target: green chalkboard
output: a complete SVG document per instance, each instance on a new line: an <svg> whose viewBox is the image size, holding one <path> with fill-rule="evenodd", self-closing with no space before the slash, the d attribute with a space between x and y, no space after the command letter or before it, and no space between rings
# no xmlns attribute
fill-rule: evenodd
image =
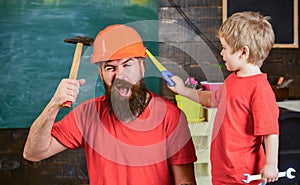
<svg viewBox="0 0 300 185"><path fill-rule="evenodd" d="M136 28L141 34L143 39L150 36L146 41L146 47L151 49L154 54L157 54L158 25L156 20L158 19L157 5L157 0L17 0L13 1L9 0L0 0L0 84L1 88L0 93L0 128L28 128L43 109L53 95L60 80L67 77L70 69L75 48L75 45L63 43L64 38L72 38L79 35L84 36L95 37L99 31L108 25L119 23L128 24ZM80 68L79 77L89 80L89 84L83 88L77 104L87 98L94 97L103 93L103 86L99 77L96 67L91 65L89 61L90 54L92 49L88 47L84 49ZM159 82L155 77L159 75L156 69L148 61L147 77L146 82L154 92L158 93ZM65 115L69 110L64 108L59 114L58 119Z"/></svg>

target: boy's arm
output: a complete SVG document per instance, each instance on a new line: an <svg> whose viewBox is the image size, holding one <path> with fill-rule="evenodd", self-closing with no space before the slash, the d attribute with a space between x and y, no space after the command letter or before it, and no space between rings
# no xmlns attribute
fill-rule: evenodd
<svg viewBox="0 0 300 185"><path fill-rule="evenodd" d="M268 135L264 136L265 151L266 155L266 159L264 167L262 169L262 176L264 181L267 182L273 182L278 180L278 140L279 142L278 135L276 134L270 134L272 135Z"/></svg>
<svg viewBox="0 0 300 185"><path fill-rule="evenodd" d="M175 84L176 85L172 87L168 86L169 89L175 93L177 93L180 95L190 99L203 105L208 107L212 107L213 105L211 98L211 91L202 91L185 87L185 85L183 81L180 77L176 76L171 77L171 79Z"/></svg>

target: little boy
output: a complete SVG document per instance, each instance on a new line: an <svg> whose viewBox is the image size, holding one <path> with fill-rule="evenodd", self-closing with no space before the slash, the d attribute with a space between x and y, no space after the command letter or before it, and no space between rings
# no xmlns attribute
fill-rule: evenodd
<svg viewBox="0 0 300 185"><path fill-rule="evenodd" d="M228 184L232 185L239 184L244 184L241 180L246 178L242 174L257 174L262 173L263 182L273 182L278 180L278 140L279 128L278 121L279 111L274 94L270 85L267 80L267 75L261 72L260 68L267 57L274 43L274 33L271 25L268 21L269 18L254 12L238 12L229 17L221 26L217 32L217 36L220 40L222 47L221 55L225 63L227 70L232 72L226 79L221 87L215 91L199 91L185 87L182 79L177 76L170 78L177 84L173 87L168 87L174 92L196 101L205 106L214 107L218 107L213 130L211 148L212 179L213 185ZM259 181L253 181L250 183L258 185Z"/></svg>

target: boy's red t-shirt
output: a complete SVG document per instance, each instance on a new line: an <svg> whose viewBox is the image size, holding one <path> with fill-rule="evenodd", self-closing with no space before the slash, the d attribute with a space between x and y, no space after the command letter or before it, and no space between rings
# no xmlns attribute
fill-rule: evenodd
<svg viewBox="0 0 300 185"><path fill-rule="evenodd" d="M217 90L211 93L213 102L218 108L215 120L212 137L211 150L212 176L213 184L243 184L242 179L245 179L244 173L253 174L260 174L265 161L265 156L262 143L264 135L279 134L279 127L278 120L279 112L274 93L267 79L266 73L247 77L240 77L233 73L228 76L223 85ZM254 181L253 184L259 184Z"/></svg>

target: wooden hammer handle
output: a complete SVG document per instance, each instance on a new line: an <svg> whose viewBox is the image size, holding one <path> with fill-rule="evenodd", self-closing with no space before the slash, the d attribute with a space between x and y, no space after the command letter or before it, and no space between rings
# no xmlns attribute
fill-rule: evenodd
<svg viewBox="0 0 300 185"><path fill-rule="evenodd" d="M81 43L77 43L76 46L76 47L74 55L72 64L69 76L69 79L76 79L78 72L79 67L80 65L80 61L82 53L83 45L85 44ZM64 102L62 106L66 108L70 108L72 106L72 102L70 101Z"/></svg>

